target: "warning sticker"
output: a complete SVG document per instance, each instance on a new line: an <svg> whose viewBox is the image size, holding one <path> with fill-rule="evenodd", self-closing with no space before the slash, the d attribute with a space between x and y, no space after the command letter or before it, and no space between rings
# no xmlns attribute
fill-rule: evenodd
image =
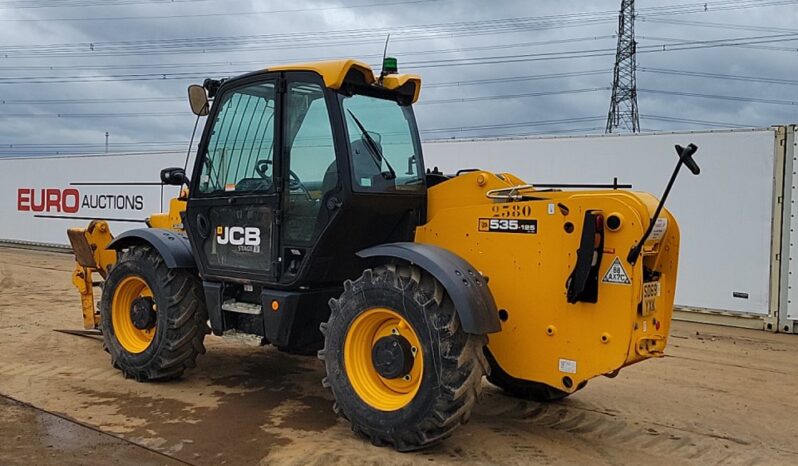
<svg viewBox="0 0 798 466"><path fill-rule="evenodd" d="M629 277L623 267L617 255L602 280L603 283L624 284L631 284Z"/></svg>
<svg viewBox="0 0 798 466"><path fill-rule="evenodd" d="M668 224L667 218L658 218L656 221L651 233L648 239L654 241L659 241L665 234L667 230Z"/></svg>

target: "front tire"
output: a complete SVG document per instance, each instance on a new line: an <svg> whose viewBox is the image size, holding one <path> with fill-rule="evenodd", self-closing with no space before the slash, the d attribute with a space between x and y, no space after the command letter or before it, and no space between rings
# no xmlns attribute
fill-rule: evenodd
<svg viewBox="0 0 798 466"><path fill-rule="evenodd" d="M429 274L417 267L388 265L366 270L358 280L345 282L341 298L330 300L331 314L329 321L321 326L326 344L318 356L325 362L326 374L322 384L332 389L335 400L334 411L349 420L354 431L367 437L376 445L389 445L403 452L428 447L450 436L457 427L467 422L481 390L481 382L489 367L482 351L488 337L465 333L453 304L440 283Z"/></svg>
<svg viewBox="0 0 798 466"><path fill-rule="evenodd" d="M196 357L205 352L203 341L209 330L207 326L207 312L204 302L201 283L195 274L186 269L169 269L160 254L150 246L135 245L122 252L117 263L110 271L104 285L100 304L101 326L105 346L110 355L114 366L122 371L125 376L141 381L161 381L180 377L186 369L196 367Z"/></svg>

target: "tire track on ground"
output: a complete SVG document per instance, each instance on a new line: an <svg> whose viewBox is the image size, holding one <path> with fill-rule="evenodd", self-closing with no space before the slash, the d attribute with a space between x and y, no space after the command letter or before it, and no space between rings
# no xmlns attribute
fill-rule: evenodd
<svg viewBox="0 0 798 466"><path fill-rule="evenodd" d="M588 442L595 448L602 446L647 452L659 456L713 464L757 465L773 461L773 454L778 455L786 462L798 462L798 452L775 448L758 441L737 437L721 432L707 431L653 422L636 421L618 414L579 407L568 402L547 404L521 402L520 405L510 406L504 405L507 409L490 412L487 417L503 418L521 428L544 428L577 436ZM498 400L486 400L489 406ZM477 411L483 413L478 404Z"/></svg>

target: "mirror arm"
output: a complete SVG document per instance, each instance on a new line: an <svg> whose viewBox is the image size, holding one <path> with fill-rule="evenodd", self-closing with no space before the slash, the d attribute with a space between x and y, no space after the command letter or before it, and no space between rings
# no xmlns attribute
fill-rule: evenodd
<svg viewBox="0 0 798 466"><path fill-rule="evenodd" d="M627 257L627 262L632 265L635 264L642 250L643 246L652 232L660 213L683 164L689 159L691 173L692 172L697 175L700 171L692 156L698 148L693 144L689 144L685 149L677 145L676 148L679 159L666 188L663 194L646 231L638 243L631 248Z"/></svg>

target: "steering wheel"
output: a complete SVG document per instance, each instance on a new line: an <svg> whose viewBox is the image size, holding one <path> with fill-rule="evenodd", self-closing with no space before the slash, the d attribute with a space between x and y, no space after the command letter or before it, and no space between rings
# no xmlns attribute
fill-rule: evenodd
<svg viewBox="0 0 798 466"><path fill-rule="evenodd" d="M294 191L299 190L303 192L309 201L314 201L309 191L300 179L296 173L289 169L289 178L288 183L289 189ZM271 176L268 172L273 163L272 160L263 159L256 162L255 167L256 172L263 178L266 179L271 180Z"/></svg>
<svg viewBox="0 0 798 466"><path fill-rule="evenodd" d="M299 190L303 192L308 201L314 202L314 200L306 186L302 182L296 174L296 173L289 169L289 179L288 183L289 187L289 191L294 190Z"/></svg>
<svg viewBox="0 0 798 466"><path fill-rule="evenodd" d="M272 178L268 171L272 164L273 164L272 160L261 159L256 162L255 166L255 170L262 178L266 179L270 179Z"/></svg>

